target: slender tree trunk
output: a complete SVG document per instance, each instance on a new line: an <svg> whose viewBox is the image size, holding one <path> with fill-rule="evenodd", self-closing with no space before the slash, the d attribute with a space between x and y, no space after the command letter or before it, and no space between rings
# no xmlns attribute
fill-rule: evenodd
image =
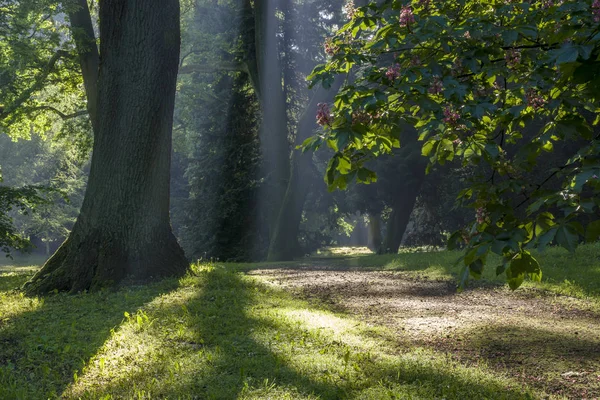
<svg viewBox="0 0 600 400"><path fill-rule="evenodd" d="M412 211L417 196L408 195L404 196L395 204L391 214L387 223L387 227L382 252L395 254L398 252L401 241Z"/></svg>
<svg viewBox="0 0 600 400"><path fill-rule="evenodd" d="M381 228L381 218L380 214L369 214L369 223L368 228L369 226L368 246L372 251L376 252L380 252L381 248L382 241Z"/></svg>
<svg viewBox="0 0 600 400"><path fill-rule="evenodd" d="M178 0L103 0L100 4L100 47L101 60L98 83L98 120L88 185L79 217L69 237L26 286L28 293L42 293L56 289L74 292L98 288L119 282L126 278L137 280L183 274L187 267L187 261L171 230L169 219L169 181L172 123L180 41Z"/></svg>
<svg viewBox="0 0 600 400"><path fill-rule="evenodd" d="M278 218L271 235L268 257L268 261L277 261L290 260L302 254L298 239L302 214L307 195L311 191L314 181L311 176L311 171L314 167L312 160L312 152L304 153L299 150L294 150L291 159L291 169L284 199L279 210ZM315 115L318 103L330 101L337 92L343 81L340 75L329 90L319 87L313 95L298 123L296 139L296 145L300 145L305 139L311 136L317 127Z"/></svg>
<svg viewBox="0 0 600 400"><path fill-rule="evenodd" d="M278 39L277 35L278 25L275 10L276 0L254 1L255 35L256 61L259 84L258 96L262 113L262 118L260 130L260 138L263 156L264 172L266 176L266 189L263 196L268 208L268 220L272 237L280 208L284 198L288 180L290 175L290 148L287 131L287 120L286 101L283 89L281 63L279 58Z"/></svg>

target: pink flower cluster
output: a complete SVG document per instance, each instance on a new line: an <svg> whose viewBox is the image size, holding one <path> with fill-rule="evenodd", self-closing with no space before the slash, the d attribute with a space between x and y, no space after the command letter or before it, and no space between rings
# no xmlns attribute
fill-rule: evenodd
<svg viewBox="0 0 600 400"><path fill-rule="evenodd" d="M518 66L521 60L521 52L518 50L511 49L506 52L505 57L506 64L508 68L514 68Z"/></svg>
<svg viewBox="0 0 600 400"><path fill-rule="evenodd" d="M456 58L452 66L451 71L451 75L455 77L460 75L463 72L464 68L460 59L458 58Z"/></svg>
<svg viewBox="0 0 600 400"><path fill-rule="evenodd" d="M596 22L600 22L600 0L594 0L591 7L592 7L592 13L594 17L594 21Z"/></svg>
<svg viewBox="0 0 600 400"><path fill-rule="evenodd" d="M457 123L460 118L460 114L451 107L450 106L446 106L443 111L444 117L443 121L448 124L454 126L456 126Z"/></svg>
<svg viewBox="0 0 600 400"><path fill-rule="evenodd" d="M354 16L357 10L355 7L354 2L353 0L349 0L345 3L344 7L344 11L350 20L351 19L354 17Z"/></svg>
<svg viewBox="0 0 600 400"><path fill-rule="evenodd" d="M331 38L327 38L324 43L324 47L325 53L331 56L335 55L339 49L338 46L337 46L333 44L333 40Z"/></svg>
<svg viewBox="0 0 600 400"><path fill-rule="evenodd" d="M526 99L527 105L535 109L536 110L543 107L546 103L546 101L543 97L536 89L531 88L527 90L526 95Z"/></svg>
<svg viewBox="0 0 600 400"><path fill-rule="evenodd" d="M430 86L428 90L429 93L435 95L440 94L443 90L443 83L441 79L438 75L434 75Z"/></svg>
<svg viewBox="0 0 600 400"><path fill-rule="evenodd" d="M403 6L400 12L399 21L401 27L406 27L415 22L415 20L413 12L411 7L409 6Z"/></svg>
<svg viewBox="0 0 600 400"><path fill-rule="evenodd" d="M331 112L327 103L318 103L317 107L316 120L317 124L318 124L322 126L326 126L324 125L330 126L333 118L332 117Z"/></svg>
<svg viewBox="0 0 600 400"><path fill-rule="evenodd" d="M480 207L476 209L476 219L478 224L482 224L484 223L486 218L487 218L487 214L486 210L482 207Z"/></svg>
<svg viewBox="0 0 600 400"><path fill-rule="evenodd" d="M547 9L554 6L558 6L557 7L562 5L564 1L562 0L542 0L542 8Z"/></svg>
<svg viewBox="0 0 600 400"><path fill-rule="evenodd" d="M388 67L386 72L385 74L387 78L391 81L393 81L400 77L400 66L399 64L395 64L395 65Z"/></svg>
<svg viewBox="0 0 600 400"><path fill-rule="evenodd" d="M366 125L370 123L371 121L371 117L369 114L362 110L357 110L352 113L352 124L361 124Z"/></svg>

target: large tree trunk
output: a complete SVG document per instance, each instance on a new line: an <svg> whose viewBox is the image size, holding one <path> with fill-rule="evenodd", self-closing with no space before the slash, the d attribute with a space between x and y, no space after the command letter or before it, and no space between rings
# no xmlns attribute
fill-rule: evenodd
<svg viewBox="0 0 600 400"><path fill-rule="evenodd" d="M169 219L169 180L172 122L180 42L179 19L179 5L177 0L103 0L100 4L100 47L101 61L98 82L98 120L88 185L79 217L69 237L26 286L28 293L44 293L55 289L75 292L107 286L129 278L136 280L183 274L187 267L187 261L171 230Z"/></svg>

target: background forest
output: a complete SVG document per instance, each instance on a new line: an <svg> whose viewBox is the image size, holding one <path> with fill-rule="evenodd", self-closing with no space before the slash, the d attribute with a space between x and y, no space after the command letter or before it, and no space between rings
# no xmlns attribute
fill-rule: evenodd
<svg viewBox="0 0 600 400"><path fill-rule="evenodd" d="M425 0L0 0L0 251L9 257L0 259L0 399L411 399L598 399L600 385L600 0L454 0L433 2Z"/></svg>
<svg viewBox="0 0 600 400"><path fill-rule="evenodd" d="M344 192L329 192L323 178L329 153L301 154L294 149L317 131L317 103L332 101L334 90L308 89L306 79L315 66L327 60L322 43L349 19L343 1L320 1L283 2L279 11L258 19L251 3L240 1L197 1L182 5L182 46L174 125L174 143L171 185L171 214L174 231L190 259L212 259L241 261L289 259L311 253L323 246L340 245L367 246L378 253L397 252L402 240L408 245L442 245L449 234L470 218L469 211L452 211L453 201L470 172L450 164L426 176L417 143L371 163L381 179L372 185L352 187ZM71 64L77 61L67 54L48 74L48 79L32 98L24 98L37 69L58 42L69 51L72 35L65 27L65 6L53 5L48 9L34 3L22 6L7 24L38 29L32 37L13 30L4 32L2 74L4 81L1 102L9 104L21 93L21 108L3 114L2 125L5 132L0 148L4 186L17 187L27 186L52 189L33 213L10 212L16 234L30 241L36 252L49 255L63 242L77 217L85 189L92 135L81 107L80 78ZM275 107L263 107L261 97L261 89L274 99ZM268 38L255 34L258 24L269 24ZM257 59L257 48L264 48L265 63ZM12 241L13 247L23 247L24 243Z"/></svg>

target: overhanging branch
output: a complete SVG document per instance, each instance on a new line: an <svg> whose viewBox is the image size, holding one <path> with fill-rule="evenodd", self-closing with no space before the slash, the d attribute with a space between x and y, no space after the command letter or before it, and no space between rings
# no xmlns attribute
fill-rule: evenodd
<svg viewBox="0 0 600 400"><path fill-rule="evenodd" d="M42 89L47 78L53 70L59 59L68 55L68 52L63 50L58 50L51 58L46 66L40 74L36 77L34 82L31 87L21 93L11 104L0 110L0 121L5 119L20 107L28 100L29 100L34 93Z"/></svg>
<svg viewBox="0 0 600 400"><path fill-rule="evenodd" d="M50 111L58 115L61 119L66 120L74 118L85 115L89 115L87 110L82 110L78 111L68 114L66 114L55 108L55 107L44 105L45 106L41 106L33 107L26 110L34 112L37 111Z"/></svg>
<svg viewBox="0 0 600 400"><path fill-rule="evenodd" d="M215 65L213 64L190 64L184 65L179 68L179 75L194 73L208 73L220 71L232 71L248 73L248 68L245 63L227 62L223 62Z"/></svg>

